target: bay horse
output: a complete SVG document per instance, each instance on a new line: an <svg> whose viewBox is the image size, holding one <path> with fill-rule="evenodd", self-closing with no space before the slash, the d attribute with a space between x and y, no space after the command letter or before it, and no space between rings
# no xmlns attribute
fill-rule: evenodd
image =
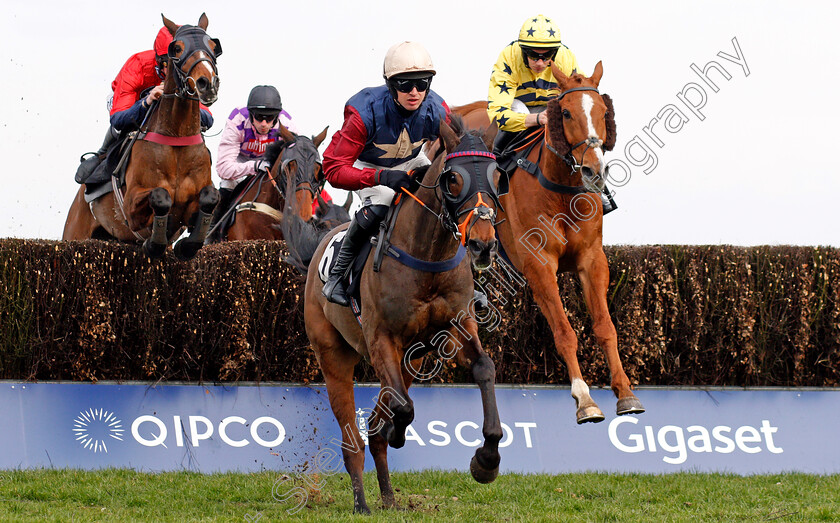
<svg viewBox="0 0 840 523"><path fill-rule="evenodd" d="M271 164L270 172L266 174L258 173L238 199L238 204L230 211L235 213L234 221L225 234L226 240L282 240L284 236L280 226L287 201L286 177L291 176L296 184L291 191L294 195L296 215L305 223L315 218L312 211L314 199L319 196L325 179L322 171L321 160L318 148L326 136L328 127L311 139L305 136L296 135L281 125L280 130L281 140L267 147L265 157Z"/></svg>
<svg viewBox="0 0 840 523"><path fill-rule="evenodd" d="M99 238L143 242L144 251L151 257L161 257L168 245L180 236L186 226L191 233L176 244L174 250L178 259L192 259L203 244L219 195L211 180L211 157L200 131L200 104L210 105L217 100L219 82L216 61L222 50L218 39L210 39L206 32L208 18L202 13L197 26L186 25L178 26L162 15L164 25L174 37L168 52L163 97L148 110L147 123L136 137L126 169L124 195L115 182L115 190L88 204L84 198L85 186L80 187L69 212L63 234L63 240Z"/></svg>
<svg viewBox="0 0 840 523"><path fill-rule="evenodd" d="M414 418L414 407L407 392L428 349L423 343L452 343L459 363L470 366L482 398L484 445L477 450L470 463L471 474L480 483L490 483L497 477L500 459L498 445L502 433L495 397L495 366L479 342L476 320L469 314L473 290L472 268L483 270L491 265L496 247L494 217L498 208L497 194L501 175L487 146L477 134L460 134L459 118L453 117L454 131L444 121L439 128L442 146L423 176L414 201L404 194L390 239L400 259L420 257L430 272L407 267L392 257L385 257L377 273L369 257L359 280L362 311L358 321L350 308L327 302L323 295L318 262L309 265L305 289L304 316L307 335L323 372L330 404L341 429L344 464L351 478L355 512L369 513L363 487L364 445L355 421L354 366L363 358L373 365L382 387L369 422L369 448L375 463L383 505L390 508L396 505L387 463L387 447L400 448L405 444L405 430ZM331 238L347 227L341 226L326 237L317 250L314 259L321 260ZM418 343L427 348L421 352L412 350Z"/></svg>
<svg viewBox="0 0 840 523"><path fill-rule="evenodd" d="M577 404L576 423L603 421L604 415L590 395L589 388L583 379L577 358L578 340L570 324L559 295L557 271L577 273L588 309L593 321L593 333L606 358L611 374L611 388L618 399L616 409L618 415L645 412L642 404L634 394L619 357L616 330L608 312L607 294L609 283L609 270L602 243L602 204L599 194L607 175L603 151L613 149L616 138L613 103L609 96L598 91L604 68L600 60L589 78L577 73L568 77L552 64L552 72L562 92L547 105L548 120L527 160L538 167L537 177L518 169L515 176L511 176L509 193L501 197L500 224L497 230L502 246L513 264L525 277L531 287L534 298L551 328L556 349L565 362L571 382L571 392ZM464 116L467 127L480 128L490 123L485 102L477 102L453 108L453 112Z"/></svg>

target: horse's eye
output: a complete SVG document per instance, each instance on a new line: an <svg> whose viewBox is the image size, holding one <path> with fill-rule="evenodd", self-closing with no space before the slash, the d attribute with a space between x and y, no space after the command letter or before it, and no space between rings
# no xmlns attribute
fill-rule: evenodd
<svg viewBox="0 0 840 523"><path fill-rule="evenodd" d="M571 114L569 110L565 109L563 109L562 114L565 119L571 119Z"/></svg>

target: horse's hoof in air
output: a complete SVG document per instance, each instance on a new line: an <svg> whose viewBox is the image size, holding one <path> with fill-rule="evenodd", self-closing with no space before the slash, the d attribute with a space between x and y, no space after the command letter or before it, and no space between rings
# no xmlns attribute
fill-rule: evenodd
<svg viewBox="0 0 840 523"><path fill-rule="evenodd" d="M143 245L143 249L147 256L151 258L160 258L164 253L167 247L167 244L161 244L153 243L150 238L144 241Z"/></svg>
<svg viewBox="0 0 840 523"><path fill-rule="evenodd" d="M194 242L187 242L185 237L185 239L180 240L174 245L173 250L177 259L181 261L188 261L195 257L195 256L203 244Z"/></svg>
<svg viewBox="0 0 840 523"><path fill-rule="evenodd" d="M475 455L471 458L470 467L471 476L479 483L484 484L492 483L497 478L499 470L498 465L493 469L486 469L479 464Z"/></svg>
<svg viewBox="0 0 840 523"><path fill-rule="evenodd" d="M617 415L638 414L645 412L645 409L639 399L634 396L630 396L618 400L616 410Z"/></svg>
<svg viewBox="0 0 840 523"><path fill-rule="evenodd" d="M597 423L602 421L606 418L598 407L593 405L594 406L583 407L579 408L576 415L577 419L577 424L590 423Z"/></svg>

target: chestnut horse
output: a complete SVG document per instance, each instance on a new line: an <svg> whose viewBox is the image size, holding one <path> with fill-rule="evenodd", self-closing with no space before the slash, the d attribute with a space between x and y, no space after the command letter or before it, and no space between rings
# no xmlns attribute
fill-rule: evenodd
<svg viewBox="0 0 840 523"><path fill-rule="evenodd" d="M613 149L616 137L613 106L609 96L600 94L597 88L603 73L602 63L598 62L591 77L575 74L568 78L552 63L552 70L561 91L560 96L548 103L548 120L538 147L534 147L527 159L540 168L536 177L520 170L510 179L510 192L501 198L500 223L497 232L506 254L530 284L534 298L549 323L557 350L566 363L577 408L577 423L602 421L605 417L590 395L588 386L583 379L577 358L578 341L560 301L557 272L577 272L586 304L593 320L593 333L606 358L611 374L611 388L618 399L616 410L618 415L645 412L642 404L634 394L619 358L616 331L608 310L609 269L602 245L602 204L599 194L607 174L603 151ZM452 109L463 116L468 127L480 128L489 124L485 101Z"/></svg>
<svg viewBox="0 0 840 523"><path fill-rule="evenodd" d="M438 154L425 173L414 201L404 194L390 240L400 259L420 257L431 272L407 267L392 257L384 257L378 273L374 271L372 259L368 259L360 279L361 318L357 321L351 309L327 302L322 293L323 282L319 276L319 263L310 263L305 290L305 328L323 373L332 410L342 430L343 459L352 483L355 512L369 513L363 488L364 445L355 422L355 405L353 383L354 367L363 357L373 365L382 387L369 422L369 445L375 464L383 504L388 508L396 505L387 464L387 445L397 448L404 446L406 429L414 417L414 407L407 392L428 348L418 352L415 344L451 342L456 349L459 363L470 366L482 396L484 445L476 451L469 467L475 480L487 484L497 477L500 458L497 444L503 435L495 400L495 366L479 342L476 320L469 314L474 289L471 269L485 270L492 262L496 247L494 223L500 174L486 145L476 134L459 135L443 122L440 131L443 149L451 155ZM347 226L338 228L322 242L313 258L321 261L330 239ZM468 250L472 263L465 258Z"/></svg>
<svg viewBox="0 0 840 523"><path fill-rule="evenodd" d="M87 205L84 196L85 186L80 188L70 209L63 234L65 240L109 238L127 241L142 241L145 252L152 257L160 257L169 244L182 234L184 227L189 227L191 233L175 245L175 255L183 260L192 258L203 244L219 195L211 180L211 157L200 132L200 103L210 106L217 98L219 81L215 59L222 53L218 39L210 39L205 32L208 24L207 16L202 14L197 26L184 25L179 27L164 16L162 21L174 38L169 48L163 97L148 110L147 123L137 136L126 171L124 193L118 188Z"/></svg>
<svg viewBox="0 0 840 523"><path fill-rule="evenodd" d="M283 141L272 144L268 149L265 156L272 164L268 175L259 173L251 180L250 184L238 199L238 204L228 212L235 212L235 220L226 233L226 240L283 240L283 234L280 227L286 202L286 178L291 176L295 182L294 194L296 214L305 223L313 219L312 209L314 200L320 193L325 179L322 170L318 147L326 137L328 127L311 139L307 137L295 135L281 124L280 133Z"/></svg>

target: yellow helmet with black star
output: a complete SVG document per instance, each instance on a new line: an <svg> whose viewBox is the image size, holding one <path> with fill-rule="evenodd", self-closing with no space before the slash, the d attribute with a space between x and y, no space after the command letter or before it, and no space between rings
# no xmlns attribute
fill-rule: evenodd
<svg viewBox="0 0 840 523"><path fill-rule="evenodd" d="M544 15L540 14L526 20L520 29L518 42L521 46L533 48L556 49L561 45L560 32L558 28L552 20L547 18Z"/></svg>

